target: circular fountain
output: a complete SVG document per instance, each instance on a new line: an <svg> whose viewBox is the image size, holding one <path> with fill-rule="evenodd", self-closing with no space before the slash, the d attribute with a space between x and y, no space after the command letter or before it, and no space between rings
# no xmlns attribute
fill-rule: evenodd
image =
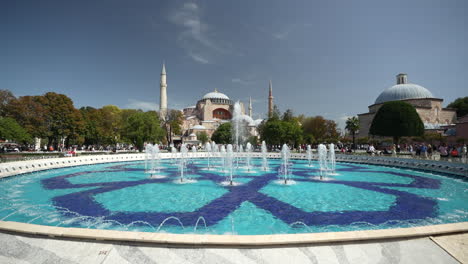
<svg viewBox="0 0 468 264"><path fill-rule="evenodd" d="M132 158L136 161L118 160L109 161L93 159L95 165L79 166L68 166L5 178L1 181L0 186L3 195L0 201L0 224L9 221L65 228L104 229L130 231L207 234L235 234L244 235L312 233L399 228L463 222L468 220L466 198L467 182L462 178L448 177L434 172L428 173L423 171L356 163L335 162L348 157L330 155L334 146L319 145L317 159L311 158L310 152L292 158L289 148L284 144L281 153L268 153L264 151L256 158L250 150L252 146L246 146L240 168L236 168L236 152L233 145L220 146L220 152L211 152L208 158L206 152L189 152L186 146L182 144L180 153L157 153L155 145L148 145L146 154L129 156L122 154L122 158ZM165 178L147 176L150 171ZM30 161L38 170L40 161ZM330 175L333 167L336 174ZM84 159L78 157L69 161Z"/></svg>

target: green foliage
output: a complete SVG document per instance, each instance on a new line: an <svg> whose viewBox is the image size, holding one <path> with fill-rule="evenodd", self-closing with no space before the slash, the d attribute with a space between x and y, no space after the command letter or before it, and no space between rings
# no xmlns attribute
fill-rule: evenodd
<svg viewBox="0 0 468 264"><path fill-rule="evenodd" d="M300 124L294 116L291 110L287 110L283 116L283 121L275 118L271 118L265 123L261 126L260 133L261 137L267 144L274 145L288 144L296 146L302 143L303 139L302 130Z"/></svg>
<svg viewBox="0 0 468 264"><path fill-rule="evenodd" d="M456 113L458 118L462 117L468 114L468 96L466 97L457 98L454 102L453 102L448 105L449 108L453 108L456 109Z"/></svg>
<svg viewBox="0 0 468 264"><path fill-rule="evenodd" d="M259 144L258 137L256 136L250 136L247 141L248 142L253 146L257 146Z"/></svg>
<svg viewBox="0 0 468 264"><path fill-rule="evenodd" d="M5 117L0 117L0 139L7 140L12 140L19 143L27 143L32 141L32 139L25 129L20 126L13 118Z"/></svg>
<svg viewBox="0 0 468 264"><path fill-rule="evenodd" d="M10 102L16 99L12 93L8 90L0 90L0 117L2 117L6 116L7 112L7 108Z"/></svg>
<svg viewBox="0 0 468 264"><path fill-rule="evenodd" d="M104 144L115 144L120 140L121 131L123 128L122 110L118 107L113 105L108 105L99 109L98 116L98 120L100 120L100 124L98 127L98 132L101 136L102 142Z"/></svg>
<svg viewBox="0 0 468 264"><path fill-rule="evenodd" d="M232 126L231 123L223 123L225 124L221 124L213 134L211 138L211 140L219 144L231 144L232 142L232 135L231 130Z"/></svg>
<svg viewBox="0 0 468 264"><path fill-rule="evenodd" d="M32 137L43 138L48 135L48 130L46 124L46 110L39 100L41 96L23 96L16 99L11 100L8 104L6 108L6 115L16 120Z"/></svg>
<svg viewBox="0 0 468 264"><path fill-rule="evenodd" d="M183 118L183 114L181 111L177 110L170 110L168 114L168 122L174 135L181 135L182 131Z"/></svg>
<svg viewBox="0 0 468 264"><path fill-rule="evenodd" d="M406 136L422 136L424 133L424 125L414 107L406 102L398 101L391 101L383 104L377 112L372 122L370 129L370 134L375 135L393 137L394 143L398 143L399 138Z"/></svg>
<svg viewBox="0 0 468 264"><path fill-rule="evenodd" d="M208 134L204 131L202 131L195 134L197 135L197 139L204 145L207 141L208 143L209 138Z"/></svg>
<svg viewBox="0 0 468 264"><path fill-rule="evenodd" d="M316 116L314 117L307 117L303 119L302 128L304 137L308 143L336 142L339 138L339 134L336 123L334 121L325 119L321 116Z"/></svg>
<svg viewBox="0 0 468 264"><path fill-rule="evenodd" d="M359 121L358 117L354 116L352 117L351 117L346 120L346 124L345 129L347 130L351 133L353 140L353 144L355 147L355 135L358 130L359 130L360 124L359 126Z"/></svg>
<svg viewBox="0 0 468 264"><path fill-rule="evenodd" d="M282 126L283 121L278 120L271 118L264 125L262 131L261 138L267 143L265 144L274 145L278 145L283 143L283 135L285 134L284 127L285 126Z"/></svg>
<svg viewBox="0 0 468 264"><path fill-rule="evenodd" d="M143 148L145 142L151 142L156 143L161 141L164 137L164 132L160 125L160 121L157 115L154 111L144 112L137 111L129 115L127 119L123 128L122 136L134 145L141 152Z"/></svg>
<svg viewBox="0 0 468 264"><path fill-rule="evenodd" d="M73 101L65 95L52 92L49 92L39 97L38 100L45 110L45 123L48 132L47 136L57 150L60 139L65 138L68 140L77 138L81 134L81 130L84 124L83 122L81 113L73 106Z"/></svg>
<svg viewBox="0 0 468 264"><path fill-rule="evenodd" d="M365 144L369 143L369 138L365 137L360 137L362 138L358 138L357 141L358 144ZM354 142L353 143L354 145Z"/></svg>

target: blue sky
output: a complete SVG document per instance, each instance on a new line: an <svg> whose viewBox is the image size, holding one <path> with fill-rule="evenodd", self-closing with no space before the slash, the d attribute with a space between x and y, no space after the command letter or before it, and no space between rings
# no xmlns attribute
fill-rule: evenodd
<svg viewBox="0 0 468 264"><path fill-rule="evenodd" d="M168 76L169 108L182 108L193 104L206 93L216 88L234 100L247 101L250 95L253 99L253 107L256 117L264 117L267 109L268 81L272 79L275 102L282 112L290 107L296 114L321 115L341 123L346 117L365 112L382 90L395 84L395 74L407 72L409 81L426 87L437 97L443 97L445 105L458 97L467 96L468 70L468 0L422 1L277 1L154 1L105 0L83 1L6 1L0 1L0 89L9 89L17 96L42 94L49 91L64 93L73 99L76 107L87 106L99 107L110 104L125 108L152 108L159 102L159 77L161 66L165 60Z"/></svg>

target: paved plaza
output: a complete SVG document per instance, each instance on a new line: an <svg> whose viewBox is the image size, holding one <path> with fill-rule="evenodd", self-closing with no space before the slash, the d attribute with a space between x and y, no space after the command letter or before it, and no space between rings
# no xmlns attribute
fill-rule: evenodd
<svg viewBox="0 0 468 264"><path fill-rule="evenodd" d="M289 247L261 248L197 248L189 247L185 248L146 244L124 243L113 243L90 241L66 240L60 239L26 236L4 233L0 233L0 263L106 263L110 264L121 263L226 263L341 263L457 263L461 262L467 263L468 241L468 234L442 236L434 238L420 238L416 239L354 243L339 243Z"/></svg>

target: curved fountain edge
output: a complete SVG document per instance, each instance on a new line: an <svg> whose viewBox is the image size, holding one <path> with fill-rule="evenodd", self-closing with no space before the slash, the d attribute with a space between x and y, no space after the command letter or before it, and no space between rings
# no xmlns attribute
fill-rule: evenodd
<svg viewBox="0 0 468 264"><path fill-rule="evenodd" d="M288 234L268 235L207 235L156 233L90 229L77 228L55 227L4 221L0 221L0 230L5 231L33 235L63 238L80 239L86 239L106 241L115 241L138 242L160 244L203 246L275 246L341 242L364 241L374 240L395 239L423 237L446 234L460 233L464 233L468 232L468 222L415 227L407 228L372 230L337 232L315 233Z"/></svg>
<svg viewBox="0 0 468 264"><path fill-rule="evenodd" d="M145 160L145 154L127 154L99 155L75 157L44 159L3 163L0 164L0 178L1 178L38 171L60 168L87 165L106 163ZM468 164L444 162L438 161L378 156L346 155L342 154L338 154L335 159L340 162L346 162L388 166L405 168L449 174L466 177L468 177ZM306 153L291 153L291 159L307 159ZM196 153L188 153L188 157L207 157L208 153L198 152ZM268 158L281 159L281 153L267 153ZM170 153L161 153L160 156L163 159L174 158L174 154ZM250 154L255 158L262 158L261 153L255 152ZM242 157L246 153L241 153Z"/></svg>
<svg viewBox="0 0 468 264"><path fill-rule="evenodd" d="M404 228L337 232L293 234L265 235L203 235L135 232L125 231L71 228L47 226L6 221L0 221L0 230L18 233L54 237L115 241L133 241L163 244L186 245L251 246L266 246L302 244L391 239L430 236L444 234L468 232L468 222ZM93 156L62 158L13 162L0 164L0 178L38 171L67 167L116 162L144 160L145 154L118 154L106 156L99 155ZM464 164L448 164L443 162L385 157L359 156L348 155L337 155L337 161L380 165L438 172L466 177L468 176L468 166ZM291 159L307 159L306 154L291 154ZM275 159L281 158L280 153L269 153L267 157ZM206 153L190 153L189 157L206 157ZM173 154L167 153L161 153L161 159L174 158ZM261 153L253 153L253 157L261 157Z"/></svg>

